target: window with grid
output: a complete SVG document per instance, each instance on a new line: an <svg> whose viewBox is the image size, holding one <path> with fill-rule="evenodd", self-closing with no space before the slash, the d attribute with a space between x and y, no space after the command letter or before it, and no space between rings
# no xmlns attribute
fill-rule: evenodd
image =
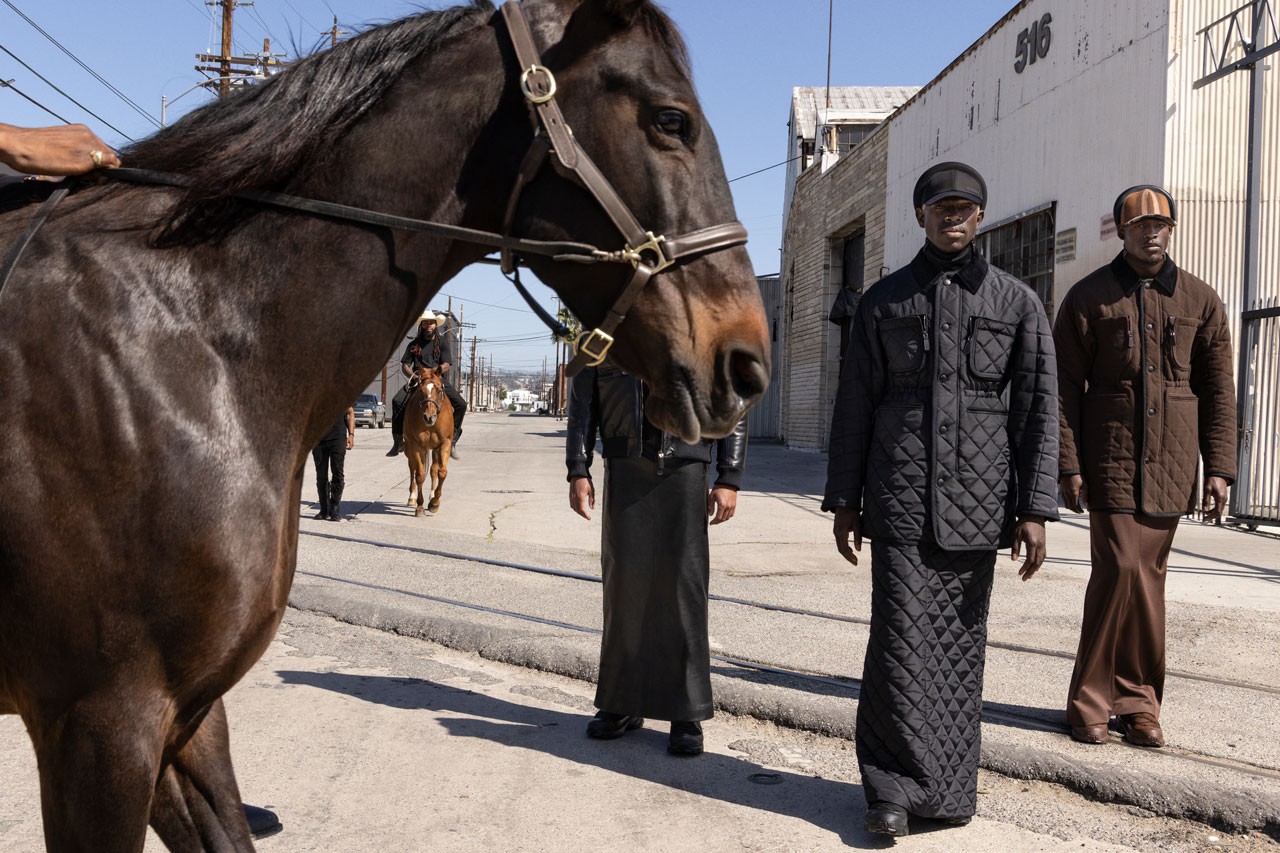
<svg viewBox="0 0 1280 853"><path fill-rule="evenodd" d="M994 228L979 235L977 239L978 247L991 263L1027 283L1037 294L1044 305L1048 316L1053 317L1053 283L1055 254L1055 204L1048 208Z"/></svg>

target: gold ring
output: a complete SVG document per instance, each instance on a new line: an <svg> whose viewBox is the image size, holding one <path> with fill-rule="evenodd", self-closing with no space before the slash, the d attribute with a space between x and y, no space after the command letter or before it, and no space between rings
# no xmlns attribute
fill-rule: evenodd
<svg viewBox="0 0 1280 853"><path fill-rule="evenodd" d="M99 150L94 150L89 153L89 157L95 167L101 167L103 164L105 156L103 151Z"/></svg>

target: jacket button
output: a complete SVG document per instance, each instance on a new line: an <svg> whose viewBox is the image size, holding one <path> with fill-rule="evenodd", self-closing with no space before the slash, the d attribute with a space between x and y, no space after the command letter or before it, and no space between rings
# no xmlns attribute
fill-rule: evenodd
<svg viewBox="0 0 1280 853"><path fill-rule="evenodd" d="M1155 415L1156 413L1156 409L1154 408L1149 408L1148 410L1148 414L1151 415Z"/></svg>
<svg viewBox="0 0 1280 853"><path fill-rule="evenodd" d="M940 373L940 380L944 382L950 378L950 374L946 372Z"/></svg>
<svg viewBox="0 0 1280 853"><path fill-rule="evenodd" d="M950 329L950 324L949 322L945 322L941 324L941 329L945 331Z"/></svg>
<svg viewBox="0 0 1280 853"><path fill-rule="evenodd" d="M1154 372L1155 368L1153 364L1148 364L1147 366L1147 370L1150 374L1150 372Z"/></svg>
<svg viewBox="0 0 1280 853"><path fill-rule="evenodd" d="M945 483L946 478L944 477L939 477L937 480L937 485L942 487Z"/></svg>
<svg viewBox="0 0 1280 853"><path fill-rule="evenodd" d="M947 426L944 424L939 427L939 432L945 434L947 431Z"/></svg>
<svg viewBox="0 0 1280 853"><path fill-rule="evenodd" d="M1147 323L1146 324L1146 328L1150 330L1154 328L1154 324L1150 322L1149 322Z"/></svg>

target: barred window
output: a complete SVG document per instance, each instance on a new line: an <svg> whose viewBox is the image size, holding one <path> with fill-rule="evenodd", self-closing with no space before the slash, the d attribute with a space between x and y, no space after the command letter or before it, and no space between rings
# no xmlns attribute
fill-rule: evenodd
<svg viewBox="0 0 1280 853"><path fill-rule="evenodd" d="M1056 202L1044 209L1020 218L996 226L978 235L976 242L979 249L991 263L1025 282L1035 291L1042 302L1049 317L1053 316L1053 287L1055 252L1055 220Z"/></svg>

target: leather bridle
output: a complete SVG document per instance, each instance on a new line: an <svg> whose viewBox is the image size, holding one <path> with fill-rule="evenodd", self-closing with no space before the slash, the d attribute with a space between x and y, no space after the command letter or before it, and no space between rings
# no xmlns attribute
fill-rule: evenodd
<svg viewBox="0 0 1280 853"><path fill-rule="evenodd" d="M575 352L565 371L569 375L603 362L614 340L613 335L651 277L674 265L702 255L746 244L747 232L740 222L729 222L673 236L659 235L643 227L574 137L555 99L556 81L550 70L543 66L519 0L509 0L500 7L521 69L520 89L528 105L535 132L508 201L503 235L263 190L236 192L236 198L341 220L441 236L499 250L504 273L516 271L519 254L547 256L556 261L630 264L634 270L598 326L569 338ZM541 241L509 236L521 194L554 156L557 172L580 184L594 197L623 238L623 248L609 252L593 245L568 241ZM0 269L0 289L5 285L29 241L70 188L74 179L68 179L46 199ZM132 168L99 169L91 175L125 182L191 188L196 182L185 176ZM562 337L568 330L548 315L515 278L514 282L537 315Z"/></svg>

